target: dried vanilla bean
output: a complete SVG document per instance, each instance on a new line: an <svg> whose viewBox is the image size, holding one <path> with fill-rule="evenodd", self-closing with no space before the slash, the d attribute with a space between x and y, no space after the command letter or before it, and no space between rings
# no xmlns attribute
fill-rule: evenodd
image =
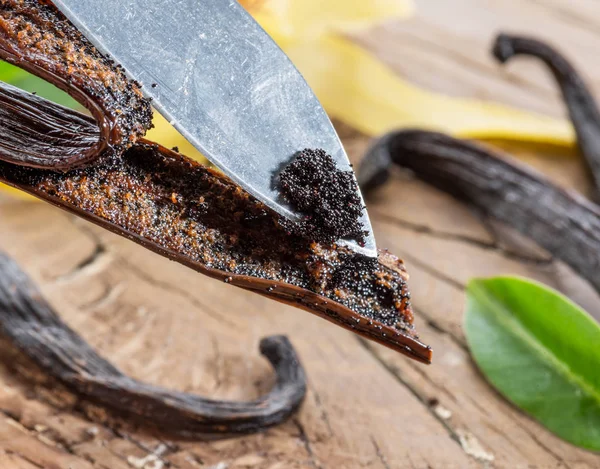
<svg viewBox="0 0 600 469"><path fill-rule="evenodd" d="M548 66L560 88L572 122L576 132L578 145L589 167L594 178L597 190L600 190L600 112L594 98L582 77L569 61L554 48L540 41L533 38L501 34L496 38L493 48L493 54L501 63L505 63L517 55L534 56Z"/></svg>
<svg viewBox="0 0 600 469"><path fill-rule="evenodd" d="M215 437L256 432L283 421L296 411L302 402L306 391L305 373L288 339L283 336L274 336L263 339L260 344L260 351L269 360L278 378L271 392L253 401L245 402L213 400L187 393L174 391L140 382L125 375L95 352L84 340L60 319L27 276L10 258L0 252L0 328L6 337L45 372L59 380L70 389L97 403L170 434L186 438Z"/></svg>
<svg viewBox="0 0 600 469"><path fill-rule="evenodd" d="M561 189L549 181L542 175L522 164L507 159L486 147L438 133L416 130L407 130L390 133L381 138L372 146L358 170L358 179L363 188L373 188L385 181L388 176L391 163L411 170L421 179L480 209L484 212L508 224L534 240L557 258L568 264L600 292L600 208L578 194Z"/></svg>

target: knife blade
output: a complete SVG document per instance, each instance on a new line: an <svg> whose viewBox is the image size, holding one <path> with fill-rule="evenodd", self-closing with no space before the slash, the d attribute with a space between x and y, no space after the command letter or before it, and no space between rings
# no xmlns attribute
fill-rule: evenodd
<svg viewBox="0 0 600 469"><path fill-rule="evenodd" d="M346 153L325 111L304 79L285 54L237 1L233 0L78 0L53 0L54 4L87 38L94 46L123 66L128 76L142 84L144 94L153 100L153 106L193 145L229 177L269 207L288 219L296 222L302 216L281 198L280 192L273 182L274 177L297 152L307 148L321 148L331 155L340 170L351 169ZM357 252L370 257L377 256L375 241L368 215L365 209L361 222L368 233L363 247L351 239L338 241Z"/></svg>

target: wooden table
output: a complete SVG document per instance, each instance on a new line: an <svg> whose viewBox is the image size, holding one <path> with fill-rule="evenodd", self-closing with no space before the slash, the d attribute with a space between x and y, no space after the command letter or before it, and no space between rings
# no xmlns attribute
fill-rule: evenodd
<svg viewBox="0 0 600 469"><path fill-rule="evenodd" d="M565 292L600 318L600 298L565 266L506 227L483 218L447 196L401 173L369 203L379 245L406 258L421 336L435 348L435 363L428 367L368 342L311 315L203 277L42 203L0 198L0 248L8 252L31 274L68 323L126 372L149 382L221 398L252 398L271 386L272 375L256 349L260 336L286 333L297 348L309 375L309 391L302 411L286 423L263 434L228 441L208 442L172 441L129 426L118 428L103 424L104 413L63 393L50 392L6 368L6 359L0 368L0 467L8 469L61 468L179 468L184 469L276 468L521 468L600 468L600 457L562 442L501 398L484 380L468 354L461 325L465 283L472 277L513 273L537 279ZM556 42L584 72L600 97L600 7L596 0L421 0L415 18L378 27L355 38L412 82L454 95L488 98L561 117L564 112L553 82L539 64L524 59L502 71L489 59L488 50L493 34L502 29L533 34ZM518 156L565 185L588 191L591 187L578 157L555 149L520 149ZM360 157L368 140L347 128L339 129L354 160Z"/></svg>

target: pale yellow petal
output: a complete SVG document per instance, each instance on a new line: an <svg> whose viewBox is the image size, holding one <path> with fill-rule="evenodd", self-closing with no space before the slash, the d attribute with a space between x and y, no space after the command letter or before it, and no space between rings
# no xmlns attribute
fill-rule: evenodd
<svg viewBox="0 0 600 469"><path fill-rule="evenodd" d="M369 53L348 40L330 35L313 41L298 42L282 41L284 49L308 81L328 113L355 128L369 135L379 135L392 129L417 128L436 130L463 137L490 138L536 141L564 145L573 145L575 136L572 126L566 121L520 110L491 102L451 97L427 91L407 82Z"/></svg>
<svg viewBox="0 0 600 469"><path fill-rule="evenodd" d="M278 33L288 37L301 38L314 38L329 31L352 31L362 29L381 21L393 18L405 18L413 14L414 8L412 0L265 0L262 4L256 1L248 4L248 9L269 33Z"/></svg>

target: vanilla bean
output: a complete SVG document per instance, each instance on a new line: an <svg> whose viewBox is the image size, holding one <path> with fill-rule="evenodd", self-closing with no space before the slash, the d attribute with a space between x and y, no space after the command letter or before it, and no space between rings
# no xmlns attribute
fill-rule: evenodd
<svg viewBox="0 0 600 469"><path fill-rule="evenodd" d="M373 189L388 177L391 163L412 170L416 176L438 188L447 192L515 228L549 251L552 255L568 264L600 292L600 208L578 194L561 189L549 181L542 175L522 164L508 159L484 146L458 139L439 133L416 130L407 130L390 133L379 139L368 152L358 170L358 180L362 187Z"/></svg>
<svg viewBox="0 0 600 469"><path fill-rule="evenodd" d="M581 75L567 59L551 46L533 38L501 34L496 38L493 48L493 54L499 62L505 63L517 55L522 55L536 57L546 65L552 73L561 91L577 136L577 143L594 178L597 190L600 190L600 112L593 96Z"/></svg>
<svg viewBox="0 0 600 469"><path fill-rule="evenodd" d="M270 392L254 401L240 402L207 399L193 394L175 391L144 383L125 375L95 352L83 339L62 321L23 271L6 254L0 253L0 302L1 330L17 347L44 371L59 380L73 391L109 408L167 433L185 438L212 437L251 433L282 422L298 409L306 392L305 373L288 339L283 336L274 336L263 339L260 344L260 351L269 360L277 376L276 383Z"/></svg>

